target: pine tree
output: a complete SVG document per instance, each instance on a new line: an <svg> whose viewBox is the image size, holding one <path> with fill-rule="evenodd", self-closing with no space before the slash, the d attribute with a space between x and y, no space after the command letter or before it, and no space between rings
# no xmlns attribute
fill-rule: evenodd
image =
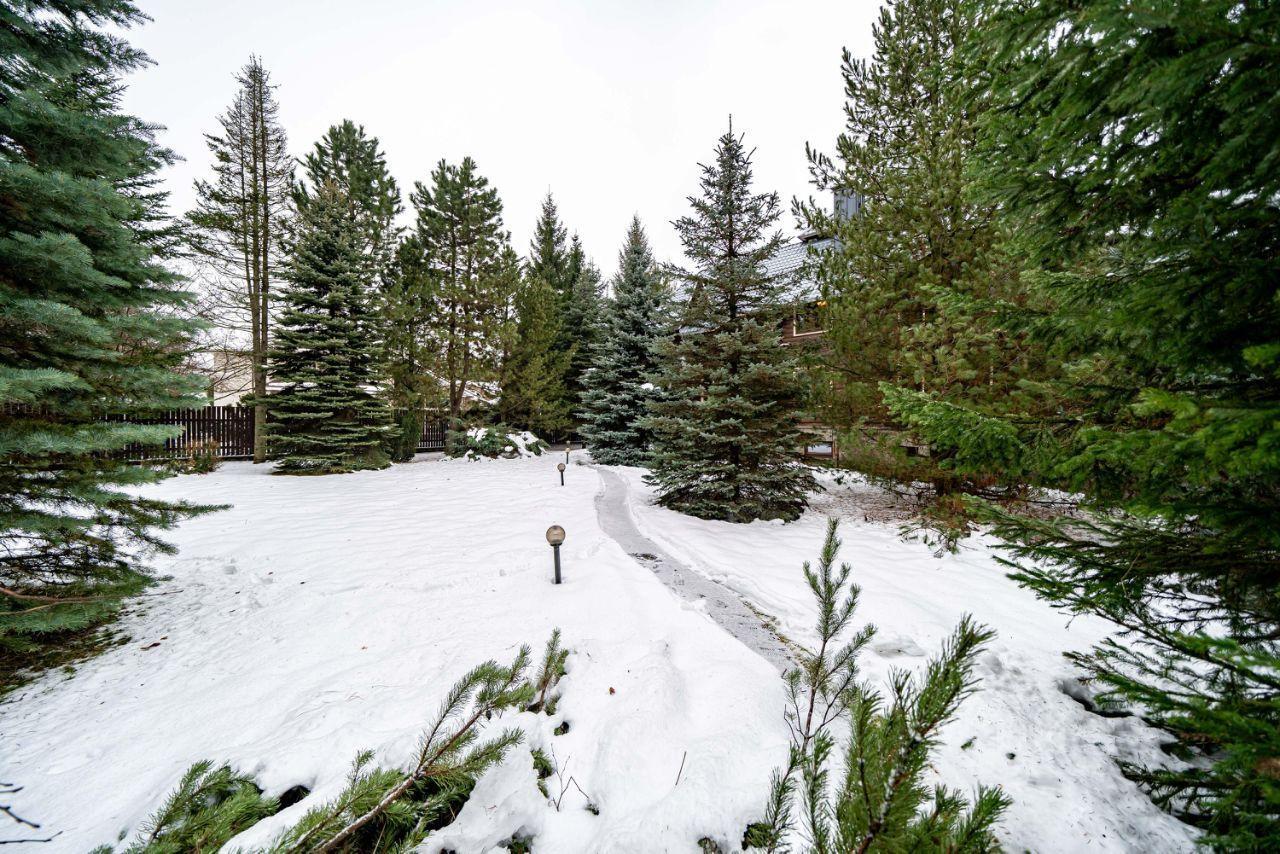
<svg viewBox="0 0 1280 854"><path fill-rule="evenodd" d="M331 181L313 189L308 205L300 212L296 237L292 240L281 314L271 355L272 377L281 387L269 397L270 426L269 449L280 474L327 474L386 466L384 446L390 415L371 391L374 375L373 335L375 320L369 308L366 290L371 284L361 229L349 214L351 202L344 191Z"/></svg>
<svg viewBox="0 0 1280 854"><path fill-rule="evenodd" d="M240 87L231 106L219 119L222 135L205 135L213 160L214 180L196 182L197 206L188 214L191 249L210 267L220 309L218 319L238 337L248 334L253 406L255 410L254 462L266 460L266 427L267 361L271 340L271 288L283 261L282 245L292 213L293 166L269 75L259 59L252 56L236 78Z"/></svg>
<svg viewBox="0 0 1280 854"><path fill-rule="evenodd" d="M440 385L432 372L436 365L430 322L436 313L435 290L420 242L416 235L410 235L397 245L394 257L382 285L382 299L378 302L382 369L387 377L396 426L389 447L392 461L401 462L413 459L428 410L444 411L446 404Z"/></svg>
<svg viewBox="0 0 1280 854"><path fill-rule="evenodd" d="M572 353L558 348L562 321L560 312L561 302L553 287L540 277L525 278L515 298L516 336L510 357L504 371L498 413L504 423L545 436L564 435L572 425L564 379Z"/></svg>
<svg viewBox="0 0 1280 854"><path fill-rule="evenodd" d="M188 298L163 264L173 239L164 225L164 193L157 191L157 171L173 159L154 139L154 127L120 111L121 79L149 62L116 33L146 19L131 2L89 0L75 4L29 2L0 8L0 170L0 520L0 649L19 666L40 644L64 641L67 632L94 625L115 613L121 600L149 582L143 562L149 550L170 551L157 534L199 509L140 496L134 488L163 478L162 468L128 464L121 458L131 445L158 445L178 432L174 428L121 422L115 416L147 416L166 409L198 405L198 382L176 375L193 328L181 317Z"/></svg>
<svg viewBox="0 0 1280 854"><path fill-rule="evenodd" d="M901 670L891 675L889 702L859 679L858 656L875 635L875 626L851 627L861 590L851 582L851 565L834 566L840 548L837 520L831 518L817 569L804 563L804 575L815 602L817 647L798 650L798 666L786 674L789 702L784 714L792 733L788 764L774 773L765 821L749 825L745 840L750 847L776 853L788 850L787 838L800 823L810 854L845 852L938 852L979 854L999 849L992 829L1010 802L998 788L980 786L973 803L943 786L926 787L923 780L941 730L977 686L972 674L974 659L995 633L965 617L919 679ZM836 744L831 727L847 720L849 732L843 770L832 784L829 767Z"/></svg>
<svg viewBox="0 0 1280 854"><path fill-rule="evenodd" d="M140 840L122 850L121 854L183 854L187 852L217 850L229 840L249 827L281 810L277 799L264 796L252 777L234 772L228 764L215 768L212 762L203 759L190 766L175 789L140 828ZM92 854L110 853L112 848L105 846Z"/></svg>
<svg viewBox="0 0 1280 854"><path fill-rule="evenodd" d="M751 159L741 139L730 131L718 140L715 163L702 166L701 196L688 199L695 212L674 223L695 269L674 271L688 289L678 341L661 347L660 396L644 425L654 433L650 481L657 486L661 504L699 517L744 522L762 518L796 519L804 508L813 477L794 460L801 441L796 419L802 389L794 358L781 344L776 321L786 281L766 271L765 263L782 244L781 232L771 231L781 214L777 193L753 194Z"/></svg>
<svg viewBox="0 0 1280 854"><path fill-rule="evenodd" d="M613 282L613 299L605 306L600 339L593 353L593 366L585 376L586 390L583 399L582 434L597 462L615 465L645 465L652 436L643 423L655 394L652 379L658 368L657 345L670 331L666 315L669 296L665 280L654 259L638 216L632 222L619 255L619 271Z"/></svg>
<svg viewBox="0 0 1280 854"><path fill-rule="evenodd" d="M450 424L457 424L470 388L496 378L513 282L509 266L504 260L510 237L503 227L502 203L495 188L479 173L474 159L466 157L459 166L441 161L432 174L430 188L418 181L410 198L417 212L415 233L436 309L429 326L439 358L436 372L446 388Z"/></svg>
<svg viewBox="0 0 1280 854"><path fill-rule="evenodd" d="M817 187L861 198L861 209L854 217L835 215L810 203L801 207L809 228L837 239L812 262L826 302L824 346L816 359L820 409L842 432L841 461L890 485L931 483L937 496L959 491L995 494L999 487L1018 487L1017 473L983 453L985 448L941 446L921 455L919 437L890 404L896 389L915 391L942 405L957 403L991 412L1024 411L1038 405L1022 381L1046 370L1024 339L996 322L1003 308L1021 301L1024 287L1002 245L1004 234L994 205L973 200L970 170L982 101L966 87L957 46L974 25L971 5L961 0L895 0L884 5L872 32L876 50L869 62L843 53L846 128L837 140L835 158L809 151Z"/></svg>
<svg viewBox="0 0 1280 854"><path fill-rule="evenodd" d="M1277 135L1273 45L1259 35L1280 32L1280 9L1270 4L1215 2L1132 7L1098 0L1018 2L983 2L971 50L974 87L994 98L978 137L984 191L1003 208L1019 250L1035 270L1033 300L1023 321L1068 367L1052 388L1066 417L995 417L978 409L906 401L901 410L940 445L955 445L958 429L982 436L992 450L1045 486L1084 496L1084 517L1055 521L996 511L997 533L1013 543L1020 581L1072 613L1097 613L1118 623L1124 634L1076 660L1090 670L1107 703L1136 710L1177 737L1170 749L1196 762L1164 769L1125 767L1162 804L1206 831L1203 842L1221 850L1270 851L1280 846L1280 517L1280 255L1280 161L1269 155Z"/></svg>

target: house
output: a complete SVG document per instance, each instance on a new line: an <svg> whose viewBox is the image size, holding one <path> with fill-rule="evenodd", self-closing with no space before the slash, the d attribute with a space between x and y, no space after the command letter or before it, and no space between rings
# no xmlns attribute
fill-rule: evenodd
<svg viewBox="0 0 1280 854"><path fill-rule="evenodd" d="M193 372L203 375L207 381L206 392L210 404L219 406L240 404L241 398L253 392L251 352L247 349L220 346L206 348L193 354Z"/></svg>

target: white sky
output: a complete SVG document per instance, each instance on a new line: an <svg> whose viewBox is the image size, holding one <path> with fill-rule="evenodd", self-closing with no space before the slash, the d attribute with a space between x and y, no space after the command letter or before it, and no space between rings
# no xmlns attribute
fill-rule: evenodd
<svg viewBox="0 0 1280 854"><path fill-rule="evenodd" d="M697 192L697 163L708 159L732 112L734 125L754 147L757 189L778 191L785 200L811 194L803 145L807 140L828 151L842 125L841 47L866 57L878 4L872 0L810 0L803 2L672 0L573 2L450 2L298 0L138 0L153 20L128 36L157 63L132 77L123 106L141 117L168 127L161 140L185 159L167 175L175 212L190 207L193 179L206 174L211 163L203 139L234 94L234 74L252 52L260 55L273 78L292 152L300 157L331 124L350 117L380 139L408 207L408 190L444 157L454 163L469 153L499 191L515 246L523 256L544 194L553 191L567 227L581 235L587 252L609 276L631 215L639 212L660 259L677 259L681 250L670 221L687 212L686 196ZM795 229L788 211L782 226Z"/></svg>

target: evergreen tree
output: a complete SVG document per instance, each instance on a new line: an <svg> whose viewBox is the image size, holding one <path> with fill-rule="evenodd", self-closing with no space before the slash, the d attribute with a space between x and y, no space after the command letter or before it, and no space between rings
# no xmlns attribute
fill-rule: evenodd
<svg viewBox="0 0 1280 854"><path fill-rule="evenodd" d="M154 142L154 127L120 111L121 79L149 62L116 33L145 19L131 2L89 0L74 4L27 2L0 8L0 214L0 649L20 666L39 642L56 642L113 614L121 599L148 583L143 561L149 550L170 551L156 534L199 509L140 496L135 488L164 477L163 468L127 464L121 458L132 445L157 445L177 433L176 428L123 423L112 416L148 416L162 410L198 404L198 384L176 374L193 328L179 315L188 298L162 263L173 242L163 224L165 195L156 189L158 172L173 156Z"/></svg>
<svg viewBox="0 0 1280 854"><path fill-rule="evenodd" d="M516 335L510 358L504 371L498 413L504 423L545 436L564 435L572 425L564 379L572 353L559 348L561 324L560 299L550 284L538 277L525 278L515 297Z"/></svg>
<svg viewBox="0 0 1280 854"><path fill-rule="evenodd" d="M586 375L595 365L595 354L598 349L604 321L604 284L599 268L584 259L563 312L564 330L562 349L570 351L564 382L573 412L581 412L582 396L586 390Z"/></svg>
<svg viewBox="0 0 1280 854"><path fill-rule="evenodd" d="M209 760L201 760L190 766L175 789L140 828L140 840L122 850L121 854L183 854L187 852L217 850L233 837L281 809L277 799L264 796L251 777L234 772L228 764L217 768ZM112 847L103 846L90 854L110 854Z"/></svg>
<svg viewBox="0 0 1280 854"><path fill-rule="evenodd" d="M361 243L374 284L366 294L377 316L376 343L379 376L385 381L385 396L392 407L399 427L388 448L394 461L412 459L424 420L425 367L420 348L421 330L430 300L423 300L421 265L413 262L415 245L400 246L401 229L394 222L402 209L399 188L390 173L378 139L367 135L364 128L348 120L330 127L303 160L303 178L294 188L295 205L305 211L315 188L332 181L350 201L349 214L362 234Z"/></svg>
<svg viewBox="0 0 1280 854"><path fill-rule="evenodd" d="M835 158L809 151L817 187L861 198L860 212L849 217L809 204L800 210L811 229L837 238L811 262L826 301L824 347L816 354L819 408L842 432L841 461L891 485L929 482L938 496L956 491L993 493L998 486L1018 486L1017 474L993 460L940 447L921 455L919 438L888 406L884 395L899 387L930 394L937 401L962 404L990 412L1025 411L1039 405L1022 381L1045 371L1036 350L996 321L1000 311L1021 301L1023 288L1014 263L1000 248L1004 237L993 203L972 200L970 170L982 101L966 88L957 46L974 25L972 8L962 0L895 0L884 5L872 32L876 51L870 61L853 59L846 49L843 64L846 128L837 140Z"/></svg>
<svg viewBox="0 0 1280 854"><path fill-rule="evenodd" d="M352 218L357 220L363 233L363 247L370 257L380 280L385 275L400 232L393 221L402 210L399 189L386 164L385 156L376 137L367 136L364 127L345 119L341 124L331 126L303 159L304 177L295 187L294 198L299 210L304 210L316 188L327 182L333 182L350 200Z"/></svg>
<svg viewBox="0 0 1280 854"><path fill-rule="evenodd" d="M375 320L369 308L366 291L370 284L361 228L349 215L351 202L344 191L331 181L313 189L309 202L300 213L286 276L288 282L271 357L272 376L281 389L271 394L269 450L278 463L276 472L288 474L324 474L383 467L387 463L383 448L390 416L371 391L374 375L373 333Z"/></svg>
<svg viewBox="0 0 1280 854"><path fill-rule="evenodd" d="M651 381L658 368L656 345L670 332L666 317L668 295L665 281L655 262L638 216L632 221L619 256L619 271L613 282L613 298L605 307L599 343L593 352L593 367L585 376L587 388L583 398L582 434L597 462L618 465L645 465L652 435L643 423L656 392Z"/></svg>
<svg viewBox="0 0 1280 854"><path fill-rule="evenodd" d="M393 407L396 426L389 447L393 461L401 462L411 460L415 453L428 409L443 410L445 402L440 385L432 372L436 365L431 323L437 309L435 299L436 293L420 242L416 235L411 235L399 243L383 284L379 310L381 361L389 383L388 396Z"/></svg>
<svg viewBox="0 0 1280 854"><path fill-rule="evenodd" d="M577 425L580 419L587 386L587 376L595 364L595 356L603 330L603 281L599 270L583 253L576 235L574 235L570 253L571 269L576 269L574 282L561 313L563 319L560 349L570 352L565 373L566 398L573 422Z"/></svg>
<svg viewBox="0 0 1280 854"><path fill-rule="evenodd" d="M429 322L434 345L439 355L436 373L446 386L449 422L457 423L469 390L479 383L491 381L498 374L502 335L511 298L512 276L506 259L509 236L503 228L502 203L495 188L478 171L475 161L467 156L459 166L441 161L431 175L431 188L418 181L410 198L418 214L415 232L425 271L432 288L435 313Z"/></svg>
<svg viewBox="0 0 1280 854"><path fill-rule="evenodd" d="M255 427L254 462L266 460L266 427L267 359L271 340L270 329L274 314L271 305L271 286L284 259L282 245L292 213L293 166L269 75L257 57L251 57L236 79L240 87L230 108L218 119L222 135L205 135L213 160L214 180L196 182L197 204L188 215L190 244L197 256L209 265L221 300L231 315L221 319L237 336L248 335Z"/></svg>
<svg viewBox="0 0 1280 854"><path fill-rule="evenodd" d="M675 271L688 289L679 338L661 347L660 399L654 402L645 426L653 431L652 475L662 504L700 517L744 522L760 518L796 519L803 510L813 477L794 460L802 442L796 419L802 389L794 358L781 344L776 321L786 280L767 271L765 264L782 243L781 232L771 231L781 214L777 193L753 194L750 155L731 130L719 139L714 163L702 167L701 197L689 197L694 213L674 223L695 269Z"/></svg>
<svg viewBox="0 0 1280 854"><path fill-rule="evenodd" d="M519 339L517 301L525 280L525 264L510 244L505 244L499 256L496 276L503 299L498 308L494 325L491 345L498 351L496 380L493 385L500 394L506 387L506 378L512 365L512 357Z"/></svg>
<svg viewBox="0 0 1280 854"><path fill-rule="evenodd" d="M567 231L560 220L557 207L552 195L549 191L543 202L530 247L527 268L527 276L545 281L558 296L562 296L571 289L582 260L580 251L576 258L572 258L567 243Z"/></svg>
<svg viewBox="0 0 1280 854"><path fill-rule="evenodd" d="M552 195L549 191L543 202L531 243L526 271L530 289L521 304L536 314L528 322L518 321L530 334L519 333L512 363L514 371L506 372L505 402L501 409L507 422L537 432L533 425L536 420L548 438L555 439L568 435L573 427L577 388L570 372L589 357L581 348L584 322L590 322L592 310L588 304L585 311L578 311L577 292L590 290L591 280L582 281L589 266L576 233L570 242ZM542 395L555 395L554 399L537 399L530 391L511 387L518 372L525 381L535 381ZM534 364L558 372L556 376L534 378L529 371ZM554 305L545 306L537 281L545 283L554 297ZM544 351L544 332L553 329L550 347L556 352ZM553 424L555 432L547 433Z"/></svg>
<svg viewBox="0 0 1280 854"><path fill-rule="evenodd" d="M748 826L746 844L771 852L787 851L787 836L801 823L811 854L846 852L936 852L980 854L1000 849L992 829L1010 801L999 789L980 786L973 804L945 786L926 787L923 780L942 727L953 718L961 702L976 689L973 662L995 633L964 618L920 679L900 670L891 675L889 702L859 680L858 655L876 634L874 625L850 630L860 593L848 564L833 568L840 546L837 520L830 519L818 569L804 563L804 574L817 606L817 648L798 650L799 666L786 674L789 702L785 714L792 736L788 765L774 773L765 821ZM829 765L837 743L829 730L840 720L847 720L850 728L843 769L831 786Z"/></svg>
<svg viewBox="0 0 1280 854"><path fill-rule="evenodd" d="M1076 660L1091 670L1106 703L1133 708L1177 737L1173 752L1199 757L1181 768L1125 768L1163 804L1206 831L1204 842L1223 851L1270 851L1280 846L1280 455L1280 211L1280 160L1271 155L1277 131L1272 38L1280 29L1280 9L1272 4L1217 2L1132 7L1098 0L1018 2L984 1L972 49L974 87L993 96L979 139L984 188L1003 207L1033 274L1034 299L1024 321L1068 366L1053 389L1067 418L1003 417L903 393L894 404L903 417L941 446L958 447L960 435L981 436L988 453L1032 474L1036 482L1082 496L1092 516L1054 521L996 512L997 532L1014 544L1020 580L1062 608L1111 618L1125 633Z"/></svg>

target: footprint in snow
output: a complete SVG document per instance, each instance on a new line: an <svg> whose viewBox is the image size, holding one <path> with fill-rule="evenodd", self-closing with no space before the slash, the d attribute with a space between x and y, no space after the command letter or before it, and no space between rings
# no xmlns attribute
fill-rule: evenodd
<svg viewBox="0 0 1280 854"><path fill-rule="evenodd" d="M908 637L897 637L883 640L877 643L872 644L871 648L873 652L885 658L910 657L921 657L926 655L926 651Z"/></svg>

